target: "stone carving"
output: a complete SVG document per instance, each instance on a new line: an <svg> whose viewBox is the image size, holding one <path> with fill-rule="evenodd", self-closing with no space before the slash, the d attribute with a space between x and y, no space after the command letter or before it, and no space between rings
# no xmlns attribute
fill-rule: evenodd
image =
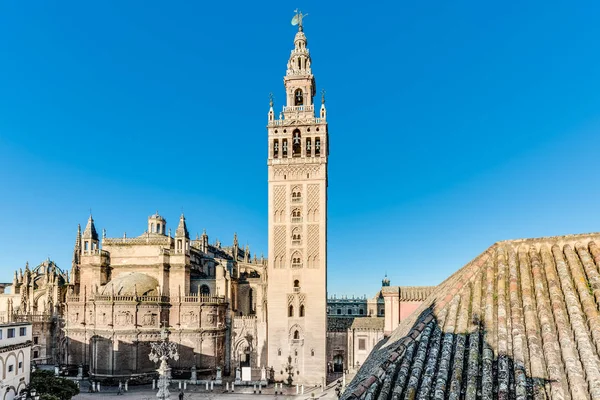
<svg viewBox="0 0 600 400"><path fill-rule="evenodd" d="M288 306L293 304L294 300L294 294L288 294Z"/></svg>
<svg viewBox="0 0 600 400"><path fill-rule="evenodd" d="M128 311L121 311L117 314L116 321L117 325L121 326L125 326L133 323L132 314Z"/></svg>
<svg viewBox="0 0 600 400"><path fill-rule="evenodd" d="M198 315L197 313L193 311L189 311L183 315L183 319L184 323L189 324L197 323L198 321ZM209 314L209 319L212 315L214 314Z"/></svg>
<svg viewBox="0 0 600 400"><path fill-rule="evenodd" d="M278 186L274 186L273 192L274 210L274 222L284 222L283 219L285 214L286 202L286 189L284 185L280 185Z"/></svg>
<svg viewBox="0 0 600 400"><path fill-rule="evenodd" d="M142 318L142 324L146 326L151 326L156 325L156 323L157 315L150 312L147 312Z"/></svg>
<svg viewBox="0 0 600 400"><path fill-rule="evenodd" d="M308 268L318 268L319 252L319 225L313 224L308 226L307 250L308 254Z"/></svg>
<svg viewBox="0 0 600 400"><path fill-rule="evenodd" d="M301 305L305 304L306 297L305 294L301 293L298 296L300 306Z"/></svg>
<svg viewBox="0 0 600 400"><path fill-rule="evenodd" d="M277 268L283 268L284 266L286 250L286 226L275 226L274 229L274 258L275 256L274 265Z"/></svg>
<svg viewBox="0 0 600 400"><path fill-rule="evenodd" d="M306 178L306 174L314 175L320 172L320 165L290 165L283 168L277 168L273 170L274 176L281 176L286 175L290 178L296 178L300 179Z"/></svg>
<svg viewBox="0 0 600 400"><path fill-rule="evenodd" d="M317 218L319 210L319 184L309 184L307 187L307 205L308 213L307 217L309 222L317 222Z"/></svg>

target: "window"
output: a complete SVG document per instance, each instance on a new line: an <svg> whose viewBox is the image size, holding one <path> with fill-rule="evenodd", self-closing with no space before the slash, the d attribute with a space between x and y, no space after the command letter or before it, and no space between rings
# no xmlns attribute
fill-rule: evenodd
<svg viewBox="0 0 600 400"><path fill-rule="evenodd" d="M352 309L348 309L347 312L348 315L352 315L353 313Z"/></svg>
<svg viewBox="0 0 600 400"><path fill-rule="evenodd" d="M9 365L8 368L8 372L13 372L14 368L14 365Z"/></svg>
<svg viewBox="0 0 600 400"><path fill-rule="evenodd" d="M39 357L39 353L38 351L34 351L33 354L33 358L36 359Z"/></svg>
<svg viewBox="0 0 600 400"><path fill-rule="evenodd" d="M364 314L364 310L362 309L360 309L359 312L360 315L363 315Z"/></svg>
<svg viewBox="0 0 600 400"><path fill-rule="evenodd" d="M298 330L297 330L295 331L294 332L293 338L296 340L299 340L300 339L300 335Z"/></svg>
<svg viewBox="0 0 600 400"><path fill-rule="evenodd" d="M321 144L320 139L321 138L317 137L315 139L315 156L320 156Z"/></svg>
<svg viewBox="0 0 600 400"><path fill-rule="evenodd" d="M202 295L206 296L210 295L210 288L206 285L202 285L200 289L201 296Z"/></svg>
<svg viewBox="0 0 600 400"><path fill-rule="evenodd" d="M300 253L297 252L293 254L292 259L292 268L301 268L302 266L301 256Z"/></svg>
<svg viewBox="0 0 600 400"><path fill-rule="evenodd" d="M358 348L360 350L366 350L366 339L359 339Z"/></svg>
<svg viewBox="0 0 600 400"><path fill-rule="evenodd" d="M18 365L18 369L21 370L22 370L22 362L19 362Z"/></svg>
<svg viewBox="0 0 600 400"><path fill-rule="evenodd" d="M287 139L282 139L282 157L287 157L288 150L288 146Z"/></svg>
<svg viewBox="0 0 600 400"><path fill-rule="evenodd" d="M295 106L299 106L303 105L303 94L302 89L296 89L294 97L294 102ZM300 61L298 58L298 65L300 69Z"/></svg>
<svg viewBox="0 0 600 400"><path fill-rule="evenodd" d="M293 223L297 223L302 222L302 215L300 209L294 209L292 212L292 218L291 222Z"/></svg>
<svg viewBox="0 0 600 400"><path fill-rule="evenodd" d="M34 344L37 345L39 340L39 339L36 335L33 339Z"/></svg>
<svg viewBox="0 0 600 400"><path fill-rule="evenodd" d="M314 349L311 349L311 356L314 356L315 354L315 353Z"/></svg>
<svg viewBox="0 0 600 400"><path fill-rule="evenodd" d="M297 129L293 131L292 145L293 143L292 150L292 156L295 157L300 157L301 155L301 134L299 129Z"/></svg>
<svg viewBox="0 0 600 400"><path fill-rule="evenodd" d="M275 139L273 143L273 156L274 158L278 158L279 150L279 143L278 139Z"/></svg>
<svg viewBox="0 0 600 400"><path fill-rule="evenodd" d="M19 331L19 335L21 336L25 336L26 334L26 327L20 327Z"/></svg>
<svg viewBox="0 0 600 400"><path fill-rule="evenodd" d="M309 157L311 156L311 140L310 138L306 138L306 156Z"/></svg>
<svg viewBox="0 0 600 400"><path fill-rule="evenodd" d="M301 192L300 187L294 187L292 190L292 199L291 199L293 203L296 202L301 202Z"/></svg>
<svg viewBox="0 0 600 400"><path fill-rule="evenodd" d="M278 356L281 356L281 348L279 348L278 351Z"/></svg>
<svg viewBox="0 0 600 400"><path fill-rule="evenodd" d="M384 315L384 309L383 308L379 310L379 315L382 316Z"/></svg>
<svg viewBox="0 0 600 400"><path fill-rule="evenodd" d="M3 330L0 329L0 339L4 338L3 337Z"/></svg>
<svg viewBox="0 0 600 400"><path fill-rule="evenodd" d="M300 317L304 317L305 312L305 308L304 305L302 305L300 306L299 315Z"/></svg>
<svg viewBox="0 0 600 400"><path fill-rule="evenodd" d="M297 227L293 229L292 234L292 245L301 245L301 229L298 227Z"/></svg>
<svg viewBox="0 0 600 400"><path fill-rule="evenodd" d="M294 315L294 310L293 305L290 305L288 309L288 317L293 317Z"/></svg>
<svg viewBox="0 0 600 400"><path fill-rule="evenodd" d="M340 315L342 314L342 310L338 308L337 310L337 314Z"/></svg>
<svg viewBox="0 0 600 400"><path fill-rule="evenodd" d="M9 328L7 331L7 338L14 338L15 336L15 328Z"/></svg>
<svg viewBox="0 0 600 400"><path fill-rule="evenodd" d="M294 279L294 288L298 288L300 287L299 282L300 281L296 279L295 281Z"/></svg>

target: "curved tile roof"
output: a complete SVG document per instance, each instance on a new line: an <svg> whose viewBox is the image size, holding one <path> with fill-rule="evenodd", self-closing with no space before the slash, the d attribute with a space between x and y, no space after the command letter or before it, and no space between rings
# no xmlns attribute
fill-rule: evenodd
<svg viewBox="0 0 600 400"><path fill-rule="evenodd" d="M344 394L343 399L389 400L410 399L595 399L600 398L600 233L498 242L442 283L412 316L403 321L381 348L371 354Z"/></svg>

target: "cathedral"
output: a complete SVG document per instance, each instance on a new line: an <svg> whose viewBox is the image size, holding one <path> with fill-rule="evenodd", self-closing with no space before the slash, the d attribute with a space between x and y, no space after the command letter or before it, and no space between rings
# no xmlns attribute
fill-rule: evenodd
<svg viewBox="0 0 600 400"><path fill-rule="evenodd" d="M156 366L149 358L151 343L160 340L162 327L168 328L169 340L178 344L180 358L171 362L174 377L213 379L236 373L239 368L251 367L252 380L264 380L266 370L271 380L309 384L325 384L328 361L326 347L327 313L326 309L328 136L324 91L319 106L314 103L317 90L301 13L297 13L293 21L298 28L284 78L286 104L276 118L271 97L267 123L268 145L268 258L251 256L248 246L241 248L235 234L231 246L222 246L218 240L211 244L206 233L191 240L184 215L180 216L174 235L159 212L148 217L137 236L107 237L105 230L99 235L91 214L84 229L78 228L70 274L49 260L30 270L16 272L14 281L5 294L0 294L0 312L5 320L33 321L34 363L79 366L95 379L144 379L155 374Z"/></svg>

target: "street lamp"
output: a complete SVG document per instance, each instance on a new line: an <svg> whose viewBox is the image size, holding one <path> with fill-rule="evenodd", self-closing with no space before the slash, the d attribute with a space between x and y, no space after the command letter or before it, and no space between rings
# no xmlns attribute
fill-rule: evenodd
<svg viewBox="0 0 600 400"><path fill-rule="evenodd" d="M161 341L157 342L151 342L151 351L149 355L150 360L156 363L161 362L158 370L159 374L158 390L157 397L162 400L169 399L170 395L168 387L170 382L171 374L171 368L168 366L167 359L179 360L179 356L176 343L169 342L168 337L168 333L164 325L161 331Z"/></svg>

